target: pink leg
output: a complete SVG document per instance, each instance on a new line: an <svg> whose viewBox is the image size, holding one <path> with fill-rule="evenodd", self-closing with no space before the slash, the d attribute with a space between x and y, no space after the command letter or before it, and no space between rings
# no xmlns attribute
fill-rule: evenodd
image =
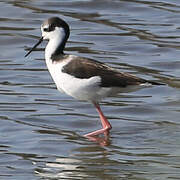
<svg viewBox="0 0 180 180"><path fill-rule="evenodd" d="M109 132L109 131L112 127L111 125L103 114L100 108L99 104L95 103L94 102L95 107L99 114L102 125L103 128L99 130L86 134L85 137L92 136L94 136L104 133L105 136L108 136Z"/></svg>

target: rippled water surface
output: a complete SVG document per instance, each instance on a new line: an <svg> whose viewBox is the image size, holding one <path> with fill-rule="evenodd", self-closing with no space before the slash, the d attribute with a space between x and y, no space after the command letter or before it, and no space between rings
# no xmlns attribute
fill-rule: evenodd
<svg viewBox="0 0 180 180"><path fill-rule="evenodd" d="M0 7L0 130L0 179L4 180L45 179L81 179L114 180L118 179L129 180L152 180L179 179L180 175L180 81L180 0L172 0L94 0L0 0ZM131 73L144 78L161 82L168 85L146 88L135 92L122 94L112 98L105 99L102 103L102 108L113 126L109 139L100 139L98 143L86 139L81 135L100 128L100 121L97 113L92 105L86 102L80 102L68 96L57 91L44 63L44 52L45 42L27 58L23 58L27 50L35 44L40 35L40 25L43 20L52 16L58 16L66 20L71 25L71 35L66 48L66 53L87 57L106 63L122 71Z"/></svg>

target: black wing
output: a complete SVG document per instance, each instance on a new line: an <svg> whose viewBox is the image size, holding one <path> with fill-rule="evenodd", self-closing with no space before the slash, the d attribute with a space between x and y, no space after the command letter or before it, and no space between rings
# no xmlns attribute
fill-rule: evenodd
<svg viewBox="0 0 180 180"><path fill-rule="evenodd" d="M74 59L66 65L64 66L62 71L69 74L74 76L77 78L85 79L90 78L94 76L98 76L101 78L101 82L100 86L103 87L125 87L129 85L139 85L139 84L148 82L156 85L159 83L144 80L144 79L139 78L128 73L122 72L120 72L110 67L103 63L89 59L80 57L78 57Z"/></svg>

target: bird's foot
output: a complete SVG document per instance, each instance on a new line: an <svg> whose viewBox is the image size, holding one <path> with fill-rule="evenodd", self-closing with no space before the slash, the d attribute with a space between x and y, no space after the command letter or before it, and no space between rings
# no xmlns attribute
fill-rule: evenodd
<svg viewBox="0 0 180 180"><path fill-rule="evenodd" d="M91 141L95 142L102 146L106 146L110 145L111 142L110 141L109 136L102 137L96 136L86 136L87 139Z"/></svg>
<svg viewBox="0 0 180 180"><path fill-rule="evenodd" d="M109 134L110 129L112 128L110 124L108 125L110 126L107 126L99 130L94 131L90 133L84 135L85 137L89 137L96 136L101 134L105 134L103 135L108 136Z"/></svg>

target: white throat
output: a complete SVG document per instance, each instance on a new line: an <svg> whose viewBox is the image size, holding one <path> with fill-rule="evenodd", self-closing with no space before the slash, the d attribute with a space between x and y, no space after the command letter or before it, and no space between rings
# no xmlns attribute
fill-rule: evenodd
<svg viewBox="0 0 180 180"><path fill-rule="evenodd" d="M51 59L52 55L53 55L60 45L61 46L63 44L65 37L65 32L63 28L60 28L56 27L54 31L49 33L47 36L47 39L49 39L49 41L45 49L45 57L46 61L52 60Z"/></svg>

